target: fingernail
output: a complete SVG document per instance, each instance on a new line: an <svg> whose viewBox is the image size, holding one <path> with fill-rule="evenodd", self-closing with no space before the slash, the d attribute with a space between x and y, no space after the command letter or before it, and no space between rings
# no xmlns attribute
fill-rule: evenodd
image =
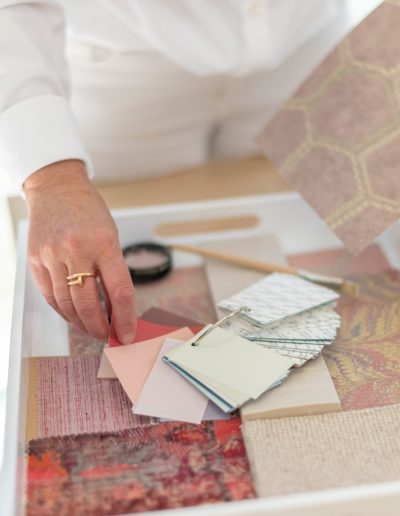
<svg viewBox="0 0 400 516"><path fill-rule="evenodd" d="M125 335L124 335L122 339L122 343L125 345L131 344L134 343L135 335L135 333L129 333Z"/></svg>

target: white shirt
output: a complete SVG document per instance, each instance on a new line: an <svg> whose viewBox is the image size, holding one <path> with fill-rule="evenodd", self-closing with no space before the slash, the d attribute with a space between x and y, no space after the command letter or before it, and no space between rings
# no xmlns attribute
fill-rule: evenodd
<svg viewBox="0 0 400 516"><path fill-rule="evenodd" d="M273 70L334 17L339 4L337 0L61 0L0 0L0 170L6 171L20 187L29 175L46 165L65 159L82 159L90 167L90 160L80 138L68 101L69 89L64 34L67 27L67 40L89 44L102 48L126 52L135 52L149 48L157 51L179 66L194 74L205 76L224 74L240 76L264 69Z"/></svg>

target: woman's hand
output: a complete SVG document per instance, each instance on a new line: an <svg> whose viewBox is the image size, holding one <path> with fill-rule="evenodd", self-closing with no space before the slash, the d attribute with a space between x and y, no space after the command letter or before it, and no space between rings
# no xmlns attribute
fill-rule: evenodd
<svg viewBox="0 0 400 516"><path fill-rule="evenodd" d="M92 277L85 278L83 286L76 285L68 286L66 276L82 272L95 272L99 274L110 303L117 334L120 341L125 344L133 343L135 332L135 306L133 285L119 245L116 227L104 202L87 177L83 163L74 159L52 164L34 173L26 180L24 185L30 214L30 222L28 251L30 267L35 280L46 301L63 317L98 339L106 339L109 331L109 323L100 303L96 280Z"/></svg>

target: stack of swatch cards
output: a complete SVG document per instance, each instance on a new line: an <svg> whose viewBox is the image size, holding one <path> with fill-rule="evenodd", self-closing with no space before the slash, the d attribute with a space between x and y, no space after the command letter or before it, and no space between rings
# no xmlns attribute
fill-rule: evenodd
<svg viewBox="0 0 400 516"><path fill-rule="evenodd" d="M316 358L326 344L332 344L341 321L334 308L338 295L335 291L319 286L295 276L287 274L275 273L218 304L219 308L230 313L224 322L226 328L220 328L220 324L208 326L192 339L164 355L164 360L225 412L230 412L240 407L248 401L257 399L260 395L277 386L286 378L292 366L300 366L308 360Z"/></svg>
<svg viewBox="0 0 400 516"><path fill-rule="evenodd" d="M134 414L199 423L206 419L220 419L278 386L285 380L293 367L300 366L306 361L317 357L323 347L333 341L341 318L333 311L338 293L292 275L276 273L269 276L219 303L218 307L228 314L218 322L207 325L195 335L189 328L176 328L171 331L128 346L113 345L112 334L109 347L104 349L109 371L103 370L101 377L117 377L132 402ZM146 322L139 320L139 331Z"/></svg>
<svg viewBox="0 0 400 516"><path fill-rule="evenodd" d="M337 331L340 326L340 317L334 310L338 295L335 291L315 284L296 276L282 273L274 273L240 292L219 303L219 308L224 311L231 311L236 310L242 306L246 306L250 310L242 313L240 317L230 320L226 327L245 338L291 358L297 366L303 365L307 360L314 359L320 354L324 346L330 344L335 340Z"/></svg>

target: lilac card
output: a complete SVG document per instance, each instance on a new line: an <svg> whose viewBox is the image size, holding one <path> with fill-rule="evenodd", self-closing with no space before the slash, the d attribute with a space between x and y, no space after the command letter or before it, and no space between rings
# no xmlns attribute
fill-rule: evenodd
<svg viewBox="0 0 400 516"><path fill-rule="evenodd" d="M203 421L224 420L230 419L231 415L228 413L223 412L220 408L216 406L213 402L209 400L205 411L203 417Z"/></svg>
<svg viewBox="0 0 400 516"><path fill-rule="evenodd" d="M208 399L200 392L180 375L171 367L163 361L164 354L182 344L182 342L170 339L166 339L162 347L154 365L145 383L139 396L138 400L133 409L134 414L145 415L173 420L182 421L199 424L202 420L208 404Z"/></svg>

